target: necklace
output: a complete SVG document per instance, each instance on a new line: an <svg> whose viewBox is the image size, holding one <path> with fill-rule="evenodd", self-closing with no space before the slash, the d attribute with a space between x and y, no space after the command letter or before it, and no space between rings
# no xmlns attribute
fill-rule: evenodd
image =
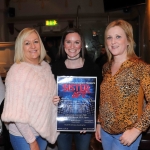
<svg viewBox="0 0 150 150"><path fill-rule="evenodd" d="M80 56L78 57L73 59L69 58L66 59L70 60L76 60L80 58Z"/></svg>
<svg viewBox="0 0 150 150"><path fill-rule="evenodd" d="M65 63L66 67L70 69L74 69L83 67L84 63L84 58L83 60L80 56L80 58L77 58L79 59L75 61L71 61L67 59L66 59Z"/></svg>

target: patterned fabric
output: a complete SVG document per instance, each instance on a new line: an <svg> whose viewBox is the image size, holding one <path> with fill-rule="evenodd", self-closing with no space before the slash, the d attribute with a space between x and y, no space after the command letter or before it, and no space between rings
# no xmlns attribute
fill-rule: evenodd
<svg viewBox="0 0 150 150"><path fill-rule="evenodd" d="M111 61L110 63L106 63L103 68L103 81L100 88L101 92L100 97L100 106L99 110L100 112L99 119L101 123L102 128L107 132L111 134L118 134L123 132L127 129L129 129L133 127L135 127L142 131L146 130L150 124L150 65L147 64L140 59L136 58L132 58L123 63L120 68L113 77L111 74ZM147 101L147 104L143 111L144 99L144 94Z"/></svg>

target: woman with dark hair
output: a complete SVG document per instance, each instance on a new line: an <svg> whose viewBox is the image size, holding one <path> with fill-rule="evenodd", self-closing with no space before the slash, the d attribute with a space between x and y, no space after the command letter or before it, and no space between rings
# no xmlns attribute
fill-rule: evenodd
<svg viewBox="0 0 150 150"><path fill-rule="evenodd" d="M67 54L64 49L64 44L66 43L64 43L66 39L66 36L70 33L75 33L75 36L77 33L80 37L80 41L79 45L81 48L79 54L80 52L80 56L78 53L78 57L80 57L84 59L85 55L87 55L87 51L85 47L85 42L82 34L80 30L76 28L72 28L67 30L66 31L63 35L61 40L59 50L57 59L64 58L62 59L67 59Z"/></svg>
<svg viewBox="0 0 150 150"><path fill-rule="evenodd" d="M97 97L97 101L99 101L99 70L98 66L91 61L88 57L87 55L87 51L85 47L85 44L84 39L80 30L75 28L70 28L72 29L69 29L63 34L57 59L59 59L53 64L52 65L52 71L54 74L56 79L58 75L59 76L86 76L97 77L97 92L98 90ZM89 146L92 133L86 132L86 133L81 131L80 133L76 132L60 132L60 134L57 140L59 150L71 150L72 144L72 138L74 138L75 144L77 150L89 150ZM54 100L54 104L56 104L60 101L59 96L56 96Z"/></svg>

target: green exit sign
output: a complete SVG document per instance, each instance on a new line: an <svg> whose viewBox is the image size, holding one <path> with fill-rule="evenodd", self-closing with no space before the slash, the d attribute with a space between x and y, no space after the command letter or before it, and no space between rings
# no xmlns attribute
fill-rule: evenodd
<svg viewBox="0 0 150 150"><path fill-rule="evenodd" d="M57 21L55 20L46 20L46 26L56 26L57 25Z"/></svg>

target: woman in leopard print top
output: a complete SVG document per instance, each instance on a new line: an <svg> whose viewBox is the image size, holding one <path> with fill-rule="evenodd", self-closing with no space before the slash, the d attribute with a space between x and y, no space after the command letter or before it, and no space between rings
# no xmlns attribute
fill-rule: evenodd
<svg viewBox="0 0 150 150"><path fill-rule="evenodd" d="M97 140L101 142L101 140L104 150L137 150L141 139L141 133L149 127L150 123L150 65L147 64L139 58L138 58L134 52L134 47L133 30L131 25L127 22L123 20L117 20L110 23L107 27L105 31L105 45L109 61L104 65L103 70L103 81L100 88L100 105L97 128L95 135ZM146 105L143 109L144 99L144 94L147 101Z"/></svg>

